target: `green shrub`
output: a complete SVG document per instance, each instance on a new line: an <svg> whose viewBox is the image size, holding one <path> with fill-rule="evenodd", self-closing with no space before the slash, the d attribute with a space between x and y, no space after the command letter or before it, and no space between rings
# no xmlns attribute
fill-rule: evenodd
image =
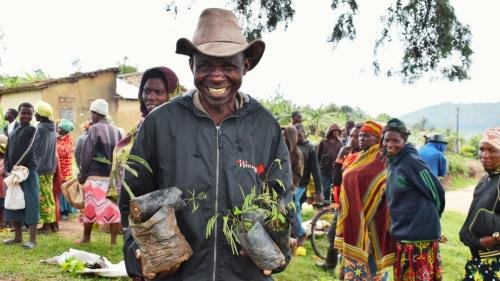
<svg viewBox="0 0 500 281"><path fill-rule="evenodd" d="M464 157L461 156L454 153L448 153L446 156L448 163L449 174L453 177L462 176L467 176L468 172L467 161L465 161Z"/></svg>

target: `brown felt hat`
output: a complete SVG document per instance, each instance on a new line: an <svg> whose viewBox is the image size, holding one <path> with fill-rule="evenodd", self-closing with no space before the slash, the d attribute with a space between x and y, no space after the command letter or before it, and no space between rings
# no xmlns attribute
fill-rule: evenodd
<svg viewBox="0 0 500 281"><path fill-rule="evenodd" d="M239 26L238 20L232 12L227 10L216 8L210 8L203 10L199 18L198 24L191 41L186 38L181 38L177 41L176 48L176 53L191 56L195 51L209 56L218 57L225 57L232 56L241 52L245 53L250 62L250 69L254 68L260 60L265 50L265 43L261 40L255 40L250 43L247 42Z"/></svg>

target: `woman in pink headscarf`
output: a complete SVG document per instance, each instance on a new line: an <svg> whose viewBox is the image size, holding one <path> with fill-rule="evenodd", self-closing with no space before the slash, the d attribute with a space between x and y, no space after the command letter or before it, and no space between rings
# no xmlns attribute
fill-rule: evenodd
<svg viewBox="0 0 500 281"><path fill-rule="evenodd" d="M465 264L465 272L464 281L475 280L498 280L500 273L500 205L500 198L500 127L487 129L480 143L480 160L487 174L480 180L474 191L473 199L465 222L460 231L460 238L463 243L470 248L471 256Z"/></svg>
<svg viewBox="0 0 500 281"><path fill-rule="evenodd" d="M170 69L166 67L155 67L146 70L142 76L138 94L138 98L140 103L141 121L123 138L119 142L115 147L113 153L113 160L110 185L107 195L108 199L116 202L122 185L122 181L124 177L124 168L119 164L123 159L127 157L129 153L136 135L144 119L152 110L173 98L181 93L181 88L176 74Z"/></svg>

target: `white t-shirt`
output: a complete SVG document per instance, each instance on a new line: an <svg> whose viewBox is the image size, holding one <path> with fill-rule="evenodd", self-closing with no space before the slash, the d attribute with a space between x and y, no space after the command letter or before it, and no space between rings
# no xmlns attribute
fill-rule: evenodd
<svg viewBox="0 0 500 281"><path fill-rule="evenodd" d="M8 126L7 130L7 134L10 135L14 129L14 127L16 123L14 120L13 122L9 123Z"/></svg>

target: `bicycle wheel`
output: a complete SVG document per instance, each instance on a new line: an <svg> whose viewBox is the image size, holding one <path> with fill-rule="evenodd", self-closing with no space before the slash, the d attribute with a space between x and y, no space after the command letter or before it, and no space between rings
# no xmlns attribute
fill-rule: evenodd
<svg viewBox="0 0 500 281"><path fill-rule="evenodd" d="M329 240L327 236L328 231L330 227L336 211L332 208L328 208L320 211L316 214L312 222L311 227L311 244L312 248L316 255L322 259L326 259L327 252L329 245Z"/></svg>

